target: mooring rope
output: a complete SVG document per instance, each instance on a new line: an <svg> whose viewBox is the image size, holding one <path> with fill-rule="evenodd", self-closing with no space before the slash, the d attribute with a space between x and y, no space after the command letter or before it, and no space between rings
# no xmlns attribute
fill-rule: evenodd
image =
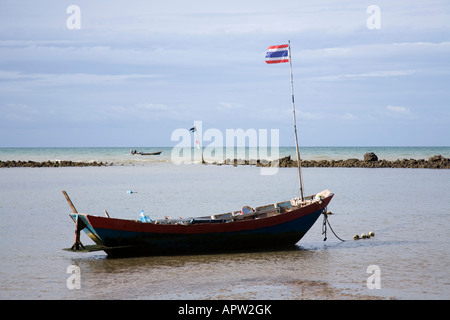
<svg viewBox="0 0 450 320"><path fill-rule="evenodd" d="M326 236L327 228L327 223L330 228L332 232L336 237L338 239L343 242L347 241L342 239L334 232L334 231L330 224L328 220L327 213L327 209L326 207L323 211L324 218L322 228L322 234L325 234L324 241L328 240L327 239L327 234Z"/></svg>

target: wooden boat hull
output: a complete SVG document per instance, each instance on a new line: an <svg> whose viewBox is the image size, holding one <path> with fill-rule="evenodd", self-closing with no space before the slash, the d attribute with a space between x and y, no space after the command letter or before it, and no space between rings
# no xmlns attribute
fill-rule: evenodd
<svg viewBox="0 0 450 320"><path fill-rule="evenodd" d="M76 222L80 219L85 233L110 256L145 255L162 255L186 253L211 252L220 252L253 249L262 249L295 244L303 237L325 210L333 195L331 194L326 198L301 207L291 207L289 211L268 217L243 219L238 221L216 223L209 221L202 223L192 223L188 225L178 224L165 224L143 223L139 221L119 219L83 214L71 214L72 219Z"/></svg>

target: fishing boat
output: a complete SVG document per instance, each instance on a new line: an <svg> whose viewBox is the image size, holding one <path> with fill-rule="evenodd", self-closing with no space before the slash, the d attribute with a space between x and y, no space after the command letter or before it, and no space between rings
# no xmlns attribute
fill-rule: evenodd
<svg viewBox="0 0 450 320"><path fill-rule="evenodd" d="M105 210L105 216L78 213L69 197L65 191L62 191L73 212L69 215L75 223L75 240L71 250L102 250L110 256L147 255L160 255L201 252L215 252L241 250L254 250L271 248L296 244L310 229L322 213L326 217L327 207L333 197L333 193L327 190L308 197L303 197L303 187L300 158L297 135L294 98L290 42L285 45L269 47L266 57L266 63L290 62L293 116L299 180L300 195L289 200L257 207L244 206L239 210L218 214L211 214L194 217L174 219L169 218L153 220L144 215L138 220L111 218ZM80 241L80 231L84 232L97 244L86 248Z"/></svg>
<svg viewBox="0 0 450 320"><path fill-rule="evenodd" d="M222 252L240 250L265 249L293 245L303 237L316 221L320 215L327 213L327 207L334 194L326 190L314 196L306 197L302 202L298 197L287 201L254 208L246 206L240 210L216 215L177 219L166 218L155 220L128 220L74 212L70 215L76 226L75 242L70 250L84 250L89 251L102 250L112 257L121 256L154 255L168 255L177 254ZM96 246L83 246L80 240L80 233L81 229L95 242Z"/></svg>
<svg viewBox="0 0 450 320"><path fill-rule="evenodd" d="M162 153L162 151L152 152L148 153L142 152L138 152L135 150L131 150L130 153L134 155L158 155Z"/></svg>

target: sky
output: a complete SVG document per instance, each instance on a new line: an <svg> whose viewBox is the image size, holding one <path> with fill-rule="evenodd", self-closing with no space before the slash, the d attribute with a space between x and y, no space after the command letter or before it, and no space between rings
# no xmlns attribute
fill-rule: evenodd
<svg viewBox="0 0 450 320"><path fill-rule="evenodd" d="M172 134L179 128L192 128L194 121L202 121L202 130L213 129L225 133L227 129L279 129L279 146L294 146L290 69L288 63L266 65L264 58L268 46L291 43L297 129L300 146L450 146L450 2L446 0L369 0L320 1L286 0L282 1L250 0L205 1L103 0L0 0L0 147L129 147L175 146L179 141L172 141Z"/></svg>

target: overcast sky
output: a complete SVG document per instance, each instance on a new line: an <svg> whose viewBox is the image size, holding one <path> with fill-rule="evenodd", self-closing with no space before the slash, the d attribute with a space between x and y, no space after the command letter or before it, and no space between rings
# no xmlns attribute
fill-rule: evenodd
<svg viewBox="0 0 450 320"><path fill-rule="evenodd" d="M266 47L291 42L295 97L300 145L308 146L449 146L450 139L450 2L446 0L397 1L373 0L369 1L231 0L224 1L82 0L42 0L38 1L0 0L0 147L18 147L173 146L179 141L171 141L171 134L178 128L190 128L196 120L202 121L204 131L209 128L225 129L279 129L281 146L294 145L289 63L269 65L264 62ZM69 6L74 4L80 9L79 20ZM367 10L370 5L378 5L379 13Z"/></svg>

